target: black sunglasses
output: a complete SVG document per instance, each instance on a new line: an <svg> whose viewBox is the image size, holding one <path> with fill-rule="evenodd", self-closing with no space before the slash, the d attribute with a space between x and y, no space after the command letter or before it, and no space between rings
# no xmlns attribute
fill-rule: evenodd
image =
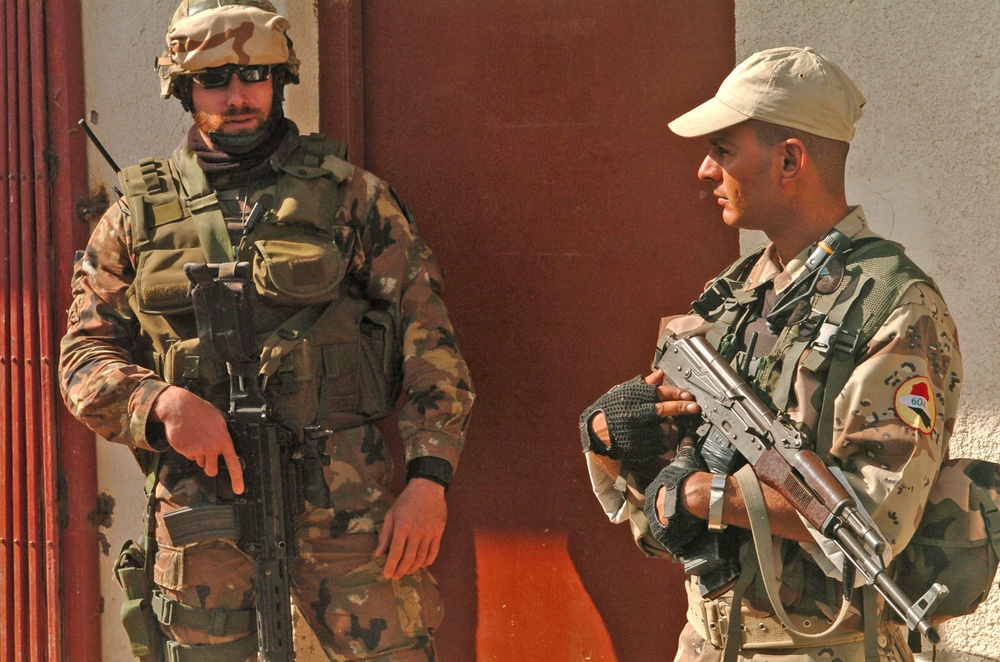
<svg viewBox="0 0 1000 662"><path fill-rule="evenodd" d="M202 87L208 89L222 88L228 86L234 72L242 82L248 84L262 82L271 77L272 65L228 65L220 67L216 67L199 73L193 74L192 78Z"/></svg>

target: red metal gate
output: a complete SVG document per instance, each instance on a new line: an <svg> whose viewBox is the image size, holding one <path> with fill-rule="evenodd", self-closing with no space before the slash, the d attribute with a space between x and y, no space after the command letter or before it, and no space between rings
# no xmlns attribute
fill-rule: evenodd
<svg viewBox="0 0 1000 662"><path fill-rule="evenodd" d="M72 659L95 660L99 658L98 613L96 575L97 540L80 504L94 504L94 487L86 482L93 473L93 437L71 422L59 399L55 376L58 353L57 340L65 326L72 245L82 242L85 228L75 217L73 202L81 196L86 175L82 140L70 130L73 117L83 113L79 1L6 0L0 19L5 43L0 49L0 69L3 73L0 132L0 191L4 212L0 230L0 508L0 660L63 660L65 650L73 650ZM71 550L73 562L62 572L63 549ZM59 464L69 469L60 481Z"/></svg>
<svg viewBox="0 0 1000 662"><path fill-rule="evenodd" d="M684 617L685 600L678 566L643 559L624 526L610 526L590 492L576 427L579 412L610 386L648 368L660 315L685 311L704 283L738 254L737 234L723 226L695 174L705 144L672 137L665 123L712 95L735 61L734 3L682 0L421 0L319 0L321 129L349 142L350 157L388 180L413 209L418 226L449 274L445 297L478 391L466 449L449 496L449 522L435 571L445 597L447 616L437 636L442 660L638 661L670 658Z"/></svg>

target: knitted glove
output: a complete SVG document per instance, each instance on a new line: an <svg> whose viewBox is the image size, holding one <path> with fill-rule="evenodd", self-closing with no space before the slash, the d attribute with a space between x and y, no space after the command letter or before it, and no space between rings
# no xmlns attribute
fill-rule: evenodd
<svg viewBox="0 0 1000 662"><path fill-rule="evenodd" d="M641 376L611 388L580 415L581 439L584 451L590 451L617 460L643 461L664 453L667 449L667 440L660 426L662 419L656 414L657 387L643 382ZM610 437L610 447L605 447L591 431L591 421L596 414L604 412Z"/></svg>
<svg viewBox="0 0 1000 662"><path fill-rule="evenodd" d="M646 498L645 513L649 521L650 533L674 556L683 557L686 550L696 539L707 531L707 522L691 514L684 509L680 501L681 489L684 480L693 473L708 470L699 452L693 445L683 444L672 462L664 468L648 486L645 493ZM663 516L668 519L667 525L663 527L657 514L657 496L661 487L666 487Z"/></svg>

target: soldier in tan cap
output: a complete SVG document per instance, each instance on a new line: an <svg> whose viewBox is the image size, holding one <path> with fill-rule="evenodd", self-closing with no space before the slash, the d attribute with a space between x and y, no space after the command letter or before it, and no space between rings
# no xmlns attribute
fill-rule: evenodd
<svg viewBox="0 0 1000 662"><path fill-rule="evenodd" d="M66 403L74 415L105 439L130 447L146 475L149 505L145 545L127 545L116 569L128 597L122 615L134 655L146 660L256 661L260 645L274 646L261 659L294 659L291 641L266 641L256 617L255 572L242 521L232 513L244 494L262 503L273 496L252 491L252 480L268 467L248 466L232 440L225 415L232 403L227 365L201 344L184 264L219 264L219 275L248 272L253 313L240 330L261 347L259 384L290 453L280 471L295 476L302 491L285 497L285 517L294 521L294 555L287 560L291 599L317 636L324 660L434 660L433 634L443 615L440 594L426 567L435 562L446 520L445 497L463 442L474 391L442 299L443 274L400 200L384 181L344 160L342 145L319 135L303 136L282 111L284 85L298 83L298 61L287 33L290 23L266 0L183 0L170 20L164 53L156 60L164 97L176 96L195 120L186 140L170 158L148 159L120 173L124 199L104 214L75 270L68 332L62 342L60 377ZM392 412L401 390L407 397L398 417L404 444L407 485L396 500L389 490L392 462L375 424Z"/></svg>
<svg viewBox="0 0 1000 662"><path fill-rule="evenodd" d="M903 254L903 248L872 233L861 208L846 203L844 164L865 99L840 67L810 48L777 48L753 54L728 76L711 99L668 124L676 135L707 138L709 151L698 170L731 227L764 231L771 243L732 264L707 287L689 314L662 319L659 343L688 334L704 335L774 411L788 416L825 463L841 473L896 555L912 537L947 449L958 406L962 367L955 325L933 281ZM630 521L637 544L649 555L683 561L688 575L688 622L681 635L676 660L911 660L905 636L869 588L845 592L843 562L781 495L764 485L764 500L774 539L755 540L749 532L751 515L735 476L709 472L696 439L684 438L685 416L700 412L690 394L664 383L664 373L658 371L614 388L581 416L581 434L596 493L612 522ZM778 583L777 610L763 582L763 573L773 573ZM759 570L758 549L768 561Z"/></svg>

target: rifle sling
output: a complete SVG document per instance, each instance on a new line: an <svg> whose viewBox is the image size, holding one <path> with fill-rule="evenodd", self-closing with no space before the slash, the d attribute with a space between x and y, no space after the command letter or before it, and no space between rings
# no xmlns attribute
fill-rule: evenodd
<svg viewBox="0 0 1000 662"><path fill-rule="evenodd" d="M793 638L800 638L806 642L826 638L836 630L846 618L851 602L844 599L839 614L830 627L819 633L814 634L803 632L793 626L781 602L776 578L773 571L775 567L772 537L765 501L758 479L750 465L744 465L735 475L745 502L753 536L761 576L769 599L777 617ZM735 599L730 614L729 631L734 632L733 620L738 621L742 606ZM740 641L737 628L735 638L727 638L727 646L725 662L731 662L728 657L731 643Z"/></svg>
<svg viewBox="0 0 1000 662"><path fill-rule="evenodd" d="M155 536L156 488L158 481L158 476L162 458L162 452L151 452L149 457L146 480L144 484L144 491L147 498L147 507L143 514L144 526L144 569L151 586L153 583L153 569L155 562L156 543Z"/></svg>

